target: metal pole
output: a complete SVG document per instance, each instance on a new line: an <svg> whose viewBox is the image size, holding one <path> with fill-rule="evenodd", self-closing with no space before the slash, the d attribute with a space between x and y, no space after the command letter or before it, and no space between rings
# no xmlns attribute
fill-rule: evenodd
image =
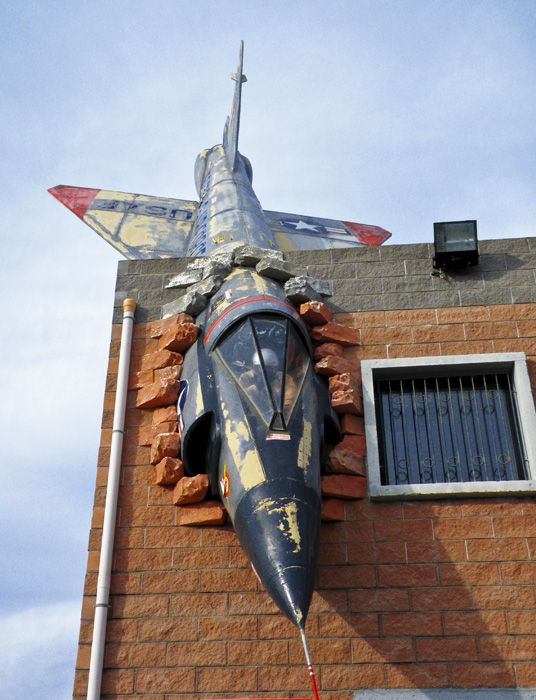
<svg viewBox="0 0 536 700"><path fill-rule="evenodd" d="M101 695L101 686L110 585L118 494L127 396L130 357L136 301L127 298L123 303L123 320L113 424L109 467L99 568L88 685L87 700L99 700Z"/></svg>

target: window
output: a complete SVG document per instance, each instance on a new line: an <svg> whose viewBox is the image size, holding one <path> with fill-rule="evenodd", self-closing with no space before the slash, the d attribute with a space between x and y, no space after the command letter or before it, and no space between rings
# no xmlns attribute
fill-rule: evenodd
<svg viewBox="0 0 536 700"><path fill-rule="evenodd" d="M293 324L286 317L267 314L255 314L248 317L234 328L218 345L217 351L227 369L236 380L244 395L263 419L269 429L282 432L287 429L310 363L310 358Z"/></svg>
<svg viewBox="0 0 536 700"><path fill-rule="evenodd" d="M536 489L534 475L536 454L533 444L536 433L536 418L524 353L363 361L362 366L369 491L371 498L445 497L455 495L479 495L505 493L533 493Z"/></svg>

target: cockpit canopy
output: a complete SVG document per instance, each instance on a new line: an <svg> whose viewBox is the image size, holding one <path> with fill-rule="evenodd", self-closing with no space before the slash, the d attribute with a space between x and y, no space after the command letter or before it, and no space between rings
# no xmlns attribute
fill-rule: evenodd
<svg viewBox="0 0 536 700"><path fill-rule="evenodd" d="M310 364L310 357L301 338L293 323L287 318L274 314L253 314L232 328L217 345L216 351L243 394L270 429L276 431L283 431L287 430L305 378Z"/></svg>

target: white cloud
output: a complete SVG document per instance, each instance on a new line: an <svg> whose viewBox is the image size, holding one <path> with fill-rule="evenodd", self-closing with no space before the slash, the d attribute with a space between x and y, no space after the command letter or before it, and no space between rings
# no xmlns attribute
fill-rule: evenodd
<svg viewBox="0 0 536 700"><path fill-rule="evenodd" d="M0 665L0 698L7 700L27 700L32 697L41 700L69 700L72 696L72 687L76 654L80 612L80 600L30 608L0 618L0 657L3 661Z"/></svg>

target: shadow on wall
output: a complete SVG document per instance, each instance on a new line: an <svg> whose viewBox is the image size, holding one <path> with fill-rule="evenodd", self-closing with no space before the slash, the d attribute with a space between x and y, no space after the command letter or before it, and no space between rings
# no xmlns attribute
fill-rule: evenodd
<svg viewBox="0 0 536 700"><path fill-rule="evenodd" d="M456 501L387 503L347 502L345 522L323 525L317 592L311 611L319 614L318 644L311 642L313 662L321 667L322 691L355 691L361 688L511 688L536 686L536 669L533 638L536 622L534 589L535 563L529 561L532 542L523 530L523 514L534 513L534 503L528 499L506 500L473 499ZM421 691L421 695L359 694L355 698L446 698L450 695ZM533 698L524 691L514 691L500 698ZM464 691L453 697L469 697Z"/></svg>

